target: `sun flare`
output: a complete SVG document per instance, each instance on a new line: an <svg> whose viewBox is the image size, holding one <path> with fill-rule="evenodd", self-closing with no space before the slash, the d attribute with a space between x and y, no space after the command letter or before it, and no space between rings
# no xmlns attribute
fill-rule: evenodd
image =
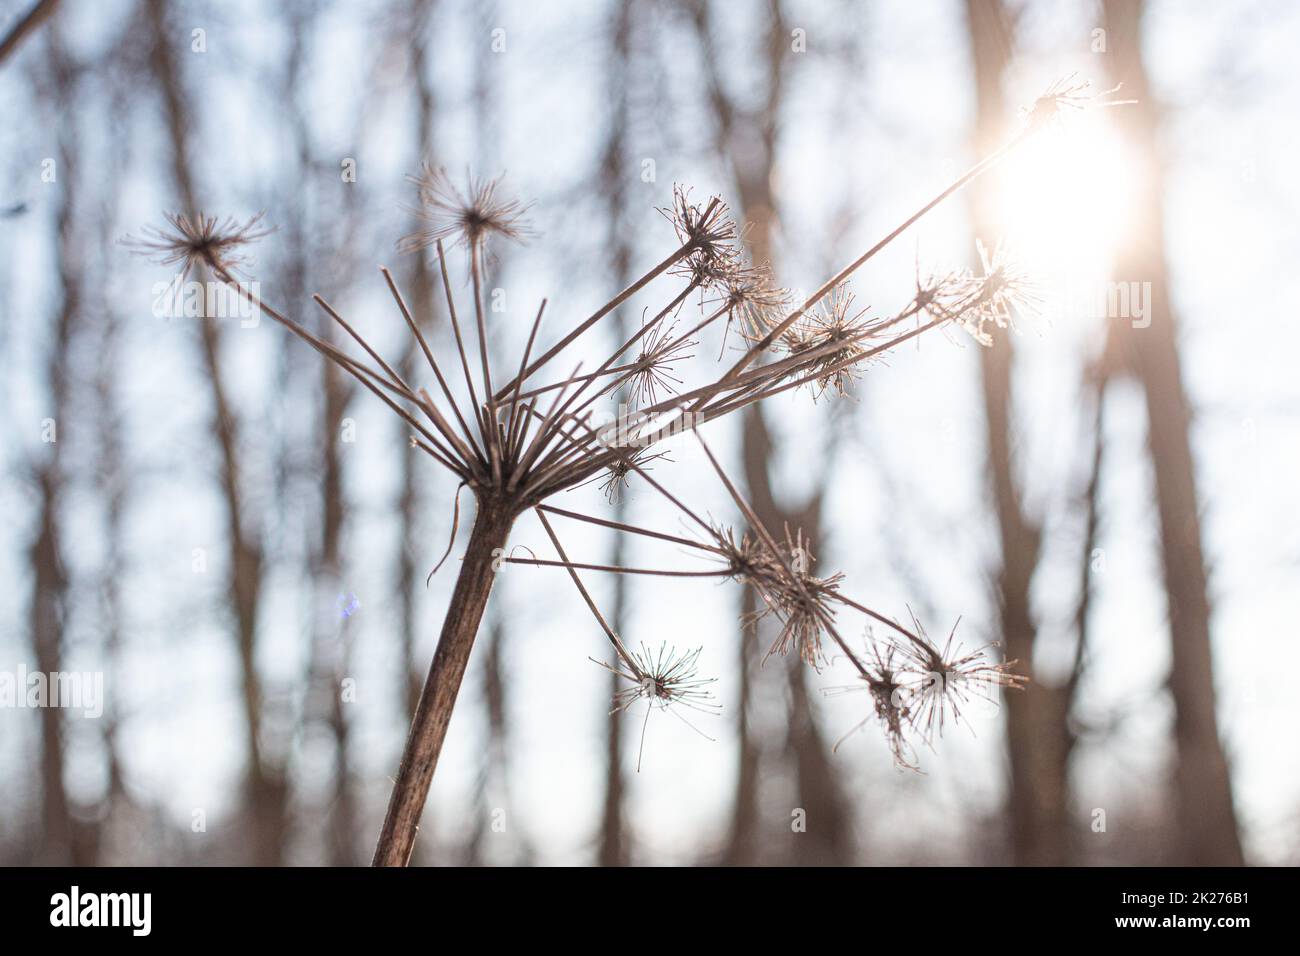
<svg viewBox="0 0 1300 956"><path fill-rule="evenodd" d="M1117 248L1132 223L1131 211L1138 192L1137 171L1132 151L1103 113L1096 112L1073 118L1068 128L1055 135L1038 136L1010 160L997 177L994 210L1002 236L1012 242L1023 259L1050 273L1091 274L1108 270Z"/></svg>

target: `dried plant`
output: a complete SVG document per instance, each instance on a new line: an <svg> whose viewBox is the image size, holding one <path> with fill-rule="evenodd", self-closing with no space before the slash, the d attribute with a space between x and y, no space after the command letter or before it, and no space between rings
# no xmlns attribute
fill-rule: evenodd
<svg viewBox="0 0 1300 956"><path fill-rule="evenodd" d="M170 263L204 263L214 275L358 380L412 428L411 442L470 488L478 505L437 648L412 724L374 859L376 866L406 864L471 649L512 525L527 510L536 513L558 558L506 557L511 563L564 568L618 656L615 671L631 683L613 703L620 710L645 699L648 709L713 708L706 681L695 673L699 652L629 653L583 584L579 571L735 580L754 588L763 605L758 615L779 624L772 653L795 651L812 666L823 666L829 645L852 664L874 703L867 719L880 721L898 764L913 767L911 732L929 742L974 694L1018 683L1005 664L931 645L915 622L911 629L846 596L841 575L815 576L810 546L797 531L778 541L741 496L699 433L695 436L747 526L739 531L705 519L647 471L658 443L768 397L808 384L815 394L840 393L870 359L936 328L959 325L987 344L986 324L1010 325L1013 310L1032 303L1029 287L1003 251L981 252L984 273L956 272L918 282L914 298L892 316L871 320L853 312L845 281L926 213L1045 127L1065 106L1106 105L1068 81L1051 88L1028 112L1026 125L1012 141L968 171L785 315L787 293L772 286L766 270L746 265L725 206L718 197L698 204L679 186L665 214L677 234L678 248L543 350L539 337L546 302L539 308L516 367L493 370L482 285L488 243L527 235L522 204L501 198L496 181L471 181L463 192L452 187L442 172L427 166L416 179L424 228L398 244L406 250L432 249L441 273L455 350L439 356L425 339L388 270L380 268L396 306L427 362L439 396L402 378L320 295L314 300L365 353L355 358L246 291L232 276L241 248L256 235L255 222L223 228L210 218L171 217L172 232L155 233L138 247ZM699 568L631 568L570 561L547 515L679 545L705 560ZM550 498L604 476L605 493L615 495L633 476L665 497L700 534L693 538L554 507ZM680 277L685 286L595 367L556 370L562 355L574 342L663 275ZM742 335L741 357L715 377L691 388L669 371L705 329L724 319L723 340L734 326ZM450 241L466 250L472 283L474 340L453 297L445 245ZM837 614L858 612L897 635L857 654L840 635ZM594 424L597 400L623 394L639 406L612 428ZM675 322L692 294L698 295L703 315L686 333L675 335Z"/></svg>
<svg viewBox="0 0 1300 956"><path fill-rule="evenodd" d="M1136 104L1137 100L1108 100L1104 98L1119 91L1123 84L1118 84L1111 89L1094 94L1090 93L1091 85L1090 81L1078 79L1075 72L1055 82L1028 107L1022 109L1022 117L1027 131L1037 131L1048 125L1056 125L1060 123L1066 110L1080 111L1091 108L1111 107Z"/></svg>
<svg viewBox="0 0 1300 956"><path fill-rule="evenodd" d="M469 248L480 247L491 235L519 241L528 236L530 231L523 218L527 206L515 200L502 199L497 196L498 180L478 180L469 176L466 189L463 193L451 181L444 170L425 163L420 175L407 177L417 188L420 201L412 210L424 225L422 229L401 239L398 244L399 251L413 252L450 239Z"/></svg>
<svg viewBox="0 0 1300 956"><path fill-rule="evenodd" d="M1003 329L1014 328L1016 312L1035 312L1042 301L1031 278L1024 272L1011 252L999 244L991 252L977 239L977 250L983 273L975 282L977 300L974 306L963 310L960 317L962 327L981 345L992 346L993 338L987 330L990 324Z"/></svg>
<svg viewBox="0 0 1300 956"><path fill-rule="evenodd" d="M839 739L834 746L835 751L852 735L873 721L879 722L896 765L903 768L917 770L915 749L909 738L909 732L914 722L913 700L914 690L906 682L906 675L898 670L894 662L898 649L897 644L888 641L877 644L869 644L865 665L859 669L859 684L826 689L828 695L868 690L871 701L871 711Z"/></svg>
<svg viewBox="0 0 1300 956"><path fill-rule="evenodd" d="M162 265L180 265L179 277L184 280L197 265L212 261L221 262L225 270L233 274L239 271L245 262L242 250L249 244L270 234L270 229L260 227L262 217L260 213L241 223L233 217L219 218L215 216L175 214L164 214L169 229L146 227L141 238L127 239L126 245L134 251L152 258Z"/></svg>
<svg viewBox="0 0 1300 956"><path fill-rule="evenodd" d="M832 291L816 314L805 317L785 332L778 343L778 350L794 358L814 352L821 356L815 366L832 370L808 384L816 401L830 388L838 396L846 395L849 383L861 374L861 359L865 344L871 337L871 323L863 319L866 309L852 314L854 296L843 286Z"/></svg>
<svg viewBox="0 0 1300 956"><path fill-rule="evenodd" d="M697 343L686 337L673 335L676 323L669 325L656 325L647 332L636 360L631 365L631 374L626 384L630 402L637 407L656 404L665 393L674 393L683 381L672 372L673 364L695 357L689 350Z"/></svg>
<svg viewBox="0 0 1300 956"><path fill-rule="evenodd" d="M736 329L743 338L751 342L766 334L781 317L788 305L789 292L774 285L767 267L748 267L737 264L720 284L719 294L713 301L721 304L727 314L727 330Z"/></svg>
<svg viewBox="0 0 1300 956"><path fill-rule="evenodd" d="M630 686L615 693L613 712L625 711L642 699L647 705L637 763L639 772L644 751L645 729L653 709L669 710L674 704L708 714L715 714L720 708L709 688L717 678L699 678L697 664L702 648L680 653L663 642L657 653L652 653L642 644L642 650L622 666L613 666L592 658L593 662L628 681ZM712 740L676 710L671 710L683 723L707 739Z"/></svg>
<svg viewBox="0 0 1300 956"><path fill-rule="evenodd" d="M648 462L661 459L671 461L664 452L653 453L644 449L626 449L623 454L608 465L599 487L610 504L616 504L621 498L623 490L629 486L632 474L638 467L648 467Z"/></svg>
<svg viewBox="0 0 1300 956"><path fill-rule="evenodd" d="M912 616L913 634L900 649L908 670L916 680L912 690L913 722L927 743L942 735L946 723L963 721L963 709L977 699L994 703L997 688L1013 688L1023 685L1027 679L1010 671L1011 662L994 662L989 660L981 649L967 653L956 639L957 623L952 628L942 649L931 643L919 621Z"/></svg>

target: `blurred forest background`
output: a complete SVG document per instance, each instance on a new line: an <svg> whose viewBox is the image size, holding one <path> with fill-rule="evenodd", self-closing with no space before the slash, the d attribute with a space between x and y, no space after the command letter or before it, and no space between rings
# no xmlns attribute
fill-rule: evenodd
<svg viewBox="0 0 1300 956"><path fill-rule="evenodd" d="M788 393L708 430L769 526L800 525L864 600L945 636L955 620L968 647L998 640L1034 683L924 752L923 774L897 771L879 734L842 735L862 719L863 695L826 696L844 677L765 655L768 638L741 639L739 588L649 580L590 580L629 643L699 645L725 710L698 735L667 717L648 722L640 773L641 712L610 719L610 675L588 660L606 648L577 594L549 568L509 567L492 598L423 822L417 864L1288 863L1300 862L1300 698L1288 684L1299 593L1300 329L1279 283L1300 255L1296 54L1300 7L1286 2L703 0L293 0L12 0L0 4L0 421L0 574L14 586L15 615L0 622L0 670L103 672L106 702L97 720L67 709L0 708L0 863L367 863L454 575L427 577L451 533L454 481L408 447L400 423L275 325L155 315L155 287L169 270L130 254L119 241L177 209L245 217L263 209L275 232L252 251L262 298L316 324L310 294L323 293L388 353L416 361L376 267L390 265L435 342L448 340L437 267L393 247L413 227L411 174L423 161L505 178L504 191L533 202L529 243L495 249L496 345L515 356L541 297L559 324L583 315L676 245L662 216L676 182L723 197L746 226L749 251L789 287L811 289L1014 130L1019 108L1070 72L1141 102L1091 114L943 205L854 283L859 302L884 311L909 296L917 269L971 266L977 237L1015 244L1044 284L1045 314L989 348L937 337L869 369L846 399ZM694 454L656 465L730 521L735 518ZM591 532L572 548L619 564L629 543ZM631 516L658 506L633 489L612 510Z"/></svg>

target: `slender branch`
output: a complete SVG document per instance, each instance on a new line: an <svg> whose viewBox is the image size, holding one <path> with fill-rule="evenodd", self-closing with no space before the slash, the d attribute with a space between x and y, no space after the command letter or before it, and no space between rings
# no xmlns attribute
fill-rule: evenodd
<svg viewBox="0 0 1300 956"><path fill-rule="evenodd" d="M602 306L538 359L526 368L519 380L527 379L586 331L612 312L656 278L685 258L695 249L695 242L689 241ZM710 202L704 214L707 218L716 208L721 201L715 197ZM514 381L506 385L499 397L503 397L515 385Z"/></svg>
<svg viewBox="0 0 1300 956"><path fill-rule="evenodd" d="M482 455L469 426L451 392L448 384L425 338L400 292L390 271L381 265L380 270L403 317L421 348L438 382L441 389L471 446L478 457Z"/></svg>
<svg viewBox="0 0 1300 956"><path fill-rule="evenodd" d="M734 378L775 342L780 335L823 298L935 207L1000 161L1031 135L1032 129L1022 133L982 160L952 183L864 253L829 279L800 306L750 348L723 377L723 382Z"/></svg>
<svg viewBox="0 0 1300 956"><path fill-rule="evenodd" d="M484 423L484 439L488 454L494 484L500 485L502 473L502 451L497 429L496 407L493 395L488 342L482 295L481 259L482 251L481 243L473 242L470 248L470 263L480 359L486 399L482 414Z"/></svg>
<svg viewBox="0 0 1300 956"><path fill-rule="evenodd" d="M716 554L724 554L721 548L690 539L616 521L583 514L547 505L538 505L535 510L557 515L612 529L666 541Z"/></svg>
<svg viewBox="0 0 1300 956"><path fill-rule="evenodd" d="M488 433L470 371L448 273L445 252L442 242L438 240L436 247L444 289L454 336L465 380L479 426L484 438L485 446L488 440Z"/></svg>
<svg viewBox="0 0 1300 956"><path fill-rule="evenodd" d="M417 404L416 397L399 384L390 381L311 333L299 323L287 317L251 293L233 278L222 263L214 257L207 260L216 275L238 294L265 314L341 366L378 397L434 447L440 449L445 457L439 457L440 462L469 482L476 482L476 477L465 465L456 461L457 456L413 416L381 391L374 382Z"/></svg>
<svg viewBox="0 0 1300 956"><path fill-rule="evenodd" d="M607 622L577 574L575 567L571 565L558 537L541 509L537 507L536 512L551 541L562 561L566 563L571 578L592 613L602 628L619 656L636 675L641 676L640 668L619 637Z"/></svg>
<svg viewBox="0 0 1300 956"><path fill-rule="evenodd" d="M727 569L713 570L688 571L646 568L634 568L610 565L572 562L563 560L506 557L502 559L505 563L545 567L562 567L570 569L587 570L624 574L669 577L725 577L731 575Z"/></svg>
<svg viewBox="0 0 1300 956"><path fill-rule="evenodd" d="M533 323L520 363L520 372L516 377L516 388L509 407L508 418L510 425L509 439L507 443L508 453L512 463L516 463L519 450L516 446L522 436L517 437L518 429L522 427L526 430L527 418L518 413L521 400L522 374L532 350L546 307L547 300L543 299Z"/></svg>

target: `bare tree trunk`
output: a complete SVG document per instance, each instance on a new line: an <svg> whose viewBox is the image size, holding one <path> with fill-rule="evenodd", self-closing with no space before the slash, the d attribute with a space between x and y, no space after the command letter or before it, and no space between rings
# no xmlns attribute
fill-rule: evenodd
<svg viewBox="0 0 1300 956"><path fill-rule="evenodd" d="M132 486L124 456L124 420L116 386L120 373L119 330L122 317L107 294L99 306L105 319L97 346L97 366L95 378L95 426L100 444L96 464L96 480L105 502L105 552L98 573L97 590L104 624L103 651L106 664L106 684L115 685L122 653L124 607L122 581L128 569L124 525ZM119 736L123 715L120 706L107 700L101 722L107 772L107 789L102 803L101 830L110 831L120 809L129 802ZM112 243L111 219L105 216L100 233L101 246L108 249ZM104 856L104 838L100 838L96 866L112 862ZM120 170L112 167L104 172L114 181Z"/></svg>
<svg viewBox="0 0 1300 956"><path fill-rule="evenodd" d="M605 867L625 866L630 862L631 850L625 829L624 807L625 783L622 765L623 758L622 735L623 725L622 712L615 710L608 715L606 726L606 751L604 797L602 805L598 865ZM617 633L625 622L626 606L626 585L623 575L616 575L614 602L611 609L613 625ZM619 535L611 559L611 565L623 559L622 535ZM609 694L611 701L619 689L616 675L611 674L609 681ZM616 514L612 520L623 521L623 515Z"/></svg>
<svg viewBox="0 0 1300 956"><path fill-rule="evenodd" d="M427 561L426 541L421 537L420 524L424 501L420 488L420 456L403 455L398 510L400 531L397 560L397 589L401 612L400 673L402 700L408 722L413 719L419 702L422 683L422 666L416 664L419 628L420 590L424 585L424 572L420 571L421 561ZM436 161L434 124L437 105L429 72L429 54L430 19L437 5L433 0L413 0L406 17L399 17L405 35L392 41L396 45L409 46L415 97L416 154L414 168L423 160ZM413 319L424 327L424 335L429 336L437 307L432 272L426 256L413 256L409 280ZM417 342L412 337L402 358L401 372L406 381L413 381L421 364ZM413 851L412 862L417 864L427 861L420 846Z"/></svg>
<svg viewBox="0 0 1300 956"><path fill-rule="evenodd" d="M808 690L809 669L797 655L791 655L783 662L789 688L790 708L785 757L793 764L799 810L804 810L806 830L795 833L790 850L791 862L803 865L846 865L853 862L856 846L852 817L816 720ZM796 511L781 507L773 495L768 466L774 457L771 436L761 415L746 423L747 445L745 472L750 502L765 525L817 530L821 528L822 492L819 488L803 508ZM760 660L764 652L757 632L751 644L751 660Z"/></svg>
<svg viewBox="0 0 1300 956"><path fill-rule="evenodd" d="M456 699L495 577L495 564L505 550L514 515L502 502L480 500L474 525L441 632L438 646L411 726L400 767L373 860L374 866L405 866L409 860L422 813Z"/></svg>
<svg viewBox="0 0 1300 956"><path fill-rule="evenodd" d="M421 579L417 573L418 557L426 544L418 538L418 520L421 502L418 478L419 456L405 455L402 466L402 483L398 509L401 529L397 584L401 608L404 697L408 718L413 716L418 703L421 685L419 673L413 665L418 627L417 585ZM416 0L409 11L409 26L411 66L416 98L416 135L417 161L433 159L435 107L434 93L428 71L428 43L429 21L436 4L427 0ZM411 270L412 316L420 323L431 322L435 307L433 279L426 256L414 256ZM402 374L410 382L421 363L417 342L412 338L402 359Z"/></svg>
<svg viewBox="0 0 1300 956"><path fill-rule="evenodd" d="M793 836L792 863L808 866L845 866L854 864L857 847L850 809L841 786L839 776L830 763L829 750L815 716L815 711L809 698L808 668L793 655L787 666L791 701L788 751L795 764L797 787L801 808L806 813L805 830Z"/></svg>
<svg viewBox="0 0 1300 956"><path fill-rule="evenodd" d="M631 842L626 831L624 806L626 787L623 765L623 711L612 708L606 722L605 790L602 811L598 862L600 866L615 867L628 865L631 860ZM626 575L613 575L610 620L616 633L622 634L627 624L627 597L629 585ZM621 567L625 562L625 535L615 535L609 564ZM608 698L612 701L621 688L618 675L611 672L608 687ZM620 497L611 520L623 522L627 519L625 502ZM619 273L621 282L625 285L626 273ZM625 328L620 314L619 329Z"/></svg>
<svg viewBox="0 0 1300 956"><path fill-rule="evenodd" d="M494 779L494 769L504 760L506 718L501 658L501 643L502 617L499 604L488 610L489 623L486 628L486 645L480 656L482 679L480 690L486 713L487 728L486 745L482 751L483 757L475 787L474 802L476 809L473 815L474 826L464 849L464 866L481 866L490 862L491 858L485 851L485 839L489 832L491 790Z"/></svg>
<svg viewBox="0 0 1300 956"><path fill-rule="evenodd" d="M226 503L230 598L236 621L236 643L241 672L248 763L245 784L247 805L254 829L249 842L259 865L277 865L283 861L287 788L282 774L264 755L261 737L262 688L256 665L255 649L263 554L256 536L245 532L235 417L226 393L222 374L219 325L210 321L199 321L201 352L213 404L214 428L220 451L220 482ZM152 32L152 67L164 101L175 182L185 211L191 215L199 212L197 194L188 159L189 110L174 49L175 35L169 31L166 9L162 0L147 0L146 21Z"/></svg>
<svg viewBox="0 0 1300 956"><path fill-rule="evenodd" d="M314 577L325 586L318 588L317 617L324 618L333 591L337 589L343 601L350 599L345 589L340 588L342 577L340 545L344 518L342 481L343 469L339 449L339 427L350 393L335 363L324 362L321 385L324 398L321 426L322 505L320 546ZM331 864L338 866L356 865L359 858L355 843L356 829L356 811L348 765L348 727L340 681L345 672L347 656L346 638L351 614L346 607L338 612L335 625L327 628L318 624L317 647L326 641L334 646L320 649L321 656L334 664L320 678L328 698L327 719L335 744L335 775L330 826ZM323 338L330 339L330 332L326 329Z"/></svg>
<svg viewBox="0 0 1300 956"><path fill-rule="evenodd" d="M758 780L761 754L757 736L752 726L754 703L754 672L761 656L752 649L758 639L756 626L750 625L748 634L742 631L738 645L739 709L737 720L737 770L729 830L721 862L730 866L753 866L758 860L761 824L758 799ZM752 588L743 588L742 620L749 620L756 609L756 601Z"/></svg>
<svg viewBox="0 0 1300 956"><path fill-rule="evenodd" d="M769 0L766 45L763 54L767 69L767 94L758 112L751 114L740 111L724 87L712 47L706 6L697 0L689 8L703 49L710 101L714 113L719 150L730 163L740 197L740 205L752 259L759 264L772 264L772 235L776 220L776 202L771 190L789 39L780 0ZM798 835L794 858L808 862L846 862L854 855L852 826L833 769L820 741L806 688L803 663L793 656L786 664L792 691L788 756L795 766L799 805L807 815L810 831ZM754 863L760 842L761 812L757 792L760 755L749 724L750 694L754 685L756 660L763 654L756 631L749 639L741 632L742 701L739 728L739 768L731 831L723 859L731 866ZM758 516L768 528L800 527L817 538L820 492L801 509L782 508L773 494L769 469L775 450L760 406L747 407L743 419L742 446L749 497Z"/></svg>
<svg viewBox="0 0 1300 956"><path fill-rule="evenodd" d="M34 573L29 626L37 669L48 676L60 670L62 655L62 628L65 611L67 580L60 555L58 516L61 481L58 472L58 454L55 450L36 477L39 494L38 532L29 550L29 561ZM64 783L62 709L48 706L40 709L41 739L42 833L38 862L45 865L72 863L73 825Z"/></svg>
<svg viewBox="0 0 1300 956"><path fill-rule="evenodd" d="M61 511L65 476L61 450L66 439L73 378L69 364L82 304L82 272L78 265L80 254L74 243L75 148L73 115L69 108L74 95L72 70L56 37L49 44L55 107L64 121L59 140L62 198L57 215L57 261L62 297L53 316L53 335L47 362L49 414L54 430L48 437L48 453L33 475L39 501L35 534L27 556L34 575L29 615L29 633L37 669L51 681L62 666L69 583L62 557ZM82 851L66 790L63 747L63 707L40 707L42 832L36 861L44 865L89 864Z"/></svg>
<svg viewBox="0 0 1300 956"><path fill-rule="evenodd" d="M419 699L420 683L412 664L415 651L418 621L415 589L417 585L416 562L416 528L419 500L416 472L417 458L413 455L405 455L402 466L402 487L399 497L398 511L401 528L398 563L397 586L400 598L402 629L401 633L402 687L404 706L408 719L413 716ZM410 370L409 364L401 370L405 377ZM421 314L416 308L412 315Z"/></svg>
<svg viewBox="0 0 1300 956"><path fill-rule="evenodd" d="M1005 706L1010 774L1007 813L1014 862L1019 865L1063 865L1070 857L1068 808L1069 698L1065 688L1034 681L1021 693L1006 695ZM1004 655L1020 661L1025 672L1032 674L1036 633L1030 591L1041 550L1041 528L1024 513L1020 483L1012 450L1014 432L1012 374L1015 352L1011 335L1000 334L995 347L979 349L991 490L995 506L1001 558L996 583ZM1008 111L1001 85L1012 55L1013 31L1010 14L1001 0L966 0L976 84L976 152L980 154L1002 140ZM993 201L996 179L973 183L969 192L977 236L991 247L998 239Z"/></svg>
<svg viewBox="0 0 1300 956"><path fill-rule="evenodd" d="M1125 358L1144 389L1148 416L1148 438L1153 467L1172 650L1169 684L1175 707L1174 739L1177 751L1175 779L1179 826L1182 836L1178 862L1191 865L1240 865L1243 861L1228 766L1217 729L1207 574L1203 552L1194 458L1191 447L1191 411L1183 382L1164 249L1163 172L1156 132L1159 117L1141 54L1141 18L1144 6L1139 0L1104 0L1108 44L1115 77L1139 104L1116 112L1114 118L1145 163L1143 184L1128 242L1119 255L1115 275L1120 281L1149 282L1150 327L1123 329Z"/></svg>
<svg viewBox="0 0 1300 956"><path fill-rule="evenodd" d="M607 206L609 226L607 236L613 285L620 290L631 282L632 249L627 224L629 201L629 178L632 174L627 161L629 132L631 123L629 88L633 80L633 37L635 0L618 0L612 17L610 54L606 66L612 103L599 174L603 197ZM624 819L625 782L623 768L623 711L614 708L605 719L606 756L604 790L597 861L600 866L614 867L628 865L631 855ZM610 619L615 632L622 634L625 629L628 583L625 575L613 575ZM615 338L624 342L632 332L626 308L615 311ZM614 535L609 564L621 567L625 556L624 535ZM627 521L627 502L621 494L614 502L614 522ZM619 690L621 678L611 670L608 680L608 695L611 702Z"/></svg>
<svg viewBox="0 0 1300 956"><path fill-rule="evenodd" d="M340 629L339 641L343 642L339 655L339 667L331 684L330 726L335 742L334 790L329 821L331 866L357 866L363 858L358 842L358 806L350 772L349 755L350 728L346 713L340 678L346 671L348 660L348 648L347 641L348 623L344 622Z"/></svg>
<svg viewBox="0 0 1300 956"><path fill-rule="evenodd" d="M510 760L512 756L508 712L509 685L504 676L514 624L504 612L504 603L498 603L487 611L490 621L485 634L486 646L482 655L479 675L481 698L485 706L486 738L475 798L477 823L467 850L468 861L478 864L485 860L483 839L495 831L490 824L492 813L498 808L510 814ZM499 160L498 103L497 85L502 82L499 66L491 56L480 56L475 60L470 104L473 116L475 166L480 169L493 169ZM474 9L475 29L486 36L498 21L496 3L480 2ZM532 852L522 828L518 825L507 828L513 837L516 862L523 863L532 859ZM493 283L505 286L508 253L502 248L493 258ZM487 347L490 363L492 351L490 342Z"/></svg>

